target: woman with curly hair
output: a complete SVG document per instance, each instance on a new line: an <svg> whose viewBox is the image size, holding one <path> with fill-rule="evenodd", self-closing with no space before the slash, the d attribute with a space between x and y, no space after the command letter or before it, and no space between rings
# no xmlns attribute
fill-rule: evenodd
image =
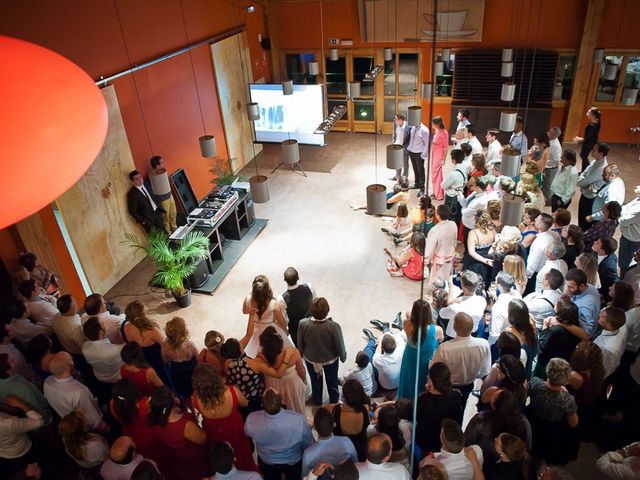
<svg viewBox="0 0 640 480"><path fill-rule="evenodd" d="M73 411L61 419L58 426L58 430L62 438L65 450L70 457L81 467L85 469L91 469L100 466L109 456L109 445L106 439L99 434L89 433L86 419L82 413L77 411Z"/></svg>
<svg viewBox="0 0 640 480"><path fill-rule="evenodd" d="M537 176L530 173L523 173L516 187L516 194L528 196L529 202L532 206L534 208L542 212L544 208L544 195L537 180ZM526 164L529 165L531 161Z"/></svg>
<svg viewBox="0 0 640 480"><path fill-rule="evenodd" d="M212 366L207 364L199 364L193 372L193 405L203 418L202 425L207 437L207 444L209 448L221 441L227 441L233 448L238 470L259 471L254 461L248 437L244 434L244 421L238 408L247 406L247 400L237 387L225 385L224 378L218 374Z"/></svg>
<svg viewBox="0 0 640 480"><path fill-rule="evenodd" d="M463 268L479 274L484 282L485 288L490 284L493 261L492 256L489 252L496 238L496 229L491 217L487 211L483 210L476 213L476 220L474 229L470 231L467 240L467 248L463 262Z"/></svg>
<svg viewBox="0 0 640 480"><path fill-rule="evenodd" d="M267 277L263 275L257 275L253 281L251 294L246 297L243 303L243 313L249 315L246 336L240 341L246 353L250 358L256 358L259 352L259 335L269 326L273 326L281 337L287 346L294 346L289 337L285 320L280 306L275 299Z"/></svg>
<svg viewBox="0 0 640 480"><path fill-rule="evenodd" d="M121 334L125 342L137 342L141 347L144 355L147 361L154 369L162 381L166 385L170 385L170 378L162 357L162 350L161 345L165 342L166 338L164 333L155 320L149 319L146 314L144 305L138 300L134 300L125 307L125 320L121 326Z"/></svg>
<svg viewBox="0 0 640 480"><path fill-rule="evenodd" d="M225 359L221 354L221 348L225 341L224 337L221 333L214 330L211 330L206 333L204 342L205 346L200 352L198 356L198 361L201 363L206 363L212 365L220 375L225 376Z"/></svg>
<svg viewBox="0 0 640 480"><path fill-rule="evenodd" d="M193 341L190 340L188 330L184 319L176 316L169 320L165 326L166 340L162 345L162 352L163 360L167 362L174 390L177 395L182 398L187 398L191 396L193 389L191 381L191 377L197 364L197 359L198 351Z"/></svg>
<svg viewBox="0 0 640 480"><path fill-rule="evenodd" d="M521 244L521 234L518 227L506 225L502 228L500 232L496 234L496 238L494 243L489 251L489 254L493 260L490 282L494 281L498 273L504 270L504 264L506 256L515 256L521 259L524 265L524 260L527 256L526 250ZM519 276L515 281L522 280ZM522 294L519 288L518 282L518 291ZM526 275L524 271L525 277L526 284Z"/></svg>
<svg viewBox="0 0 640 480"><path fill-rule="evenodd" d="M574 397L578 407L578 411L581 421L580 429L583 437L587 439L594 433L597 424L598 414L596 407L596 401L603 387L605 373L602 358L602 353L599 346L587 340L583 340L578 345L571 356L570 363L572 371L567 389Z"/></svg>

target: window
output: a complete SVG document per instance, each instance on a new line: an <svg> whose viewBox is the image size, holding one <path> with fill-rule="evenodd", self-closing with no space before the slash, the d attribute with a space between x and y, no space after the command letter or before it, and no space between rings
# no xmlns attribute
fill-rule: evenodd
<svg viewBox="0 0 640 480"><path fill-rule="evenodd" d="M640 86L640 56L630 56L626 65L625 74L623 84L623 88L621 96L621 103L624 105L637 105L640 101L640 96L638 93Z"/></svg>
<svg viewBox="0 0 640 480"><path fill-rule="evenodd" d="M412 53L400 53L398 61L398 96L415 96L418 84L418 54Z"/></svg>
<svg viewBox="0 0 640 480"><path fill-rule="evenodd" d="M640 99L638 93L640 89L640 57L638 54L632 55L620 55L610 54L605 56L604 61L599 65L598 80L595 95L595 101L600 102L623 106L636 106L640 103Z"/></svg>
<svg viewBox="0 0 640 480"><path fill-rule="evenodd" d="M576 56L574 55L560 55L558 61L558 66L556 72L555 83L553 97L554 100L568 100L571 95L572 85L574 77Z"/></svg>
<svg viewBox="0 0 640 480"><path fill-rule="evenodd" d="M373 69L374 65L373 57L353 57L353 81L357 82L361 82L360 95L364 97L373 97L374 93L374 82L363 82L364 77Z"/></svg>
<svg viewBox="0 0 640 480"><path fill-rule="evenodd" d="M624 56L605 56L605 60L600 66L600 71L596 95L596 101L605 102L615 102L618 88L618 81L620 76L620 72L624 60Z"/></svg>
<svg viewBox="0 0 640 480"><path fill-rule="evenodd" d="M418 91L420 79L419 72L419 55L415 53L394 53L392 60L384 62L384 122L393 122L394 115L399 112L406 115L408 107L416 104L416 95L420 95Z"/></svg>
<svg viewBox="0 0 640 480"><path fill-rule="evenodd" d="M344 96L347 94L346 75L346 61L345 57L341 57L337 60L331 60L328 56L325 60L327 93L329 95L340 95Z"/></svg>
<svg viewBox="0 0 640 480"><path fill-rule="evenodd" d="M455 59L455 55L451 52L449 61L443 62L443 75L436 75L436 89L434 95L438 97L452 97L453 77ZM441 56L437 58L441 61Z"/></svg>
<svg viewBox="0 0 640 480"><path fill-rule="evenodd" d="M286 78L291 79L294 84L316 84L316 77L308 74L308 64L314 61L315 57L313 53L291 53L285 54L285 68Z"/></svg>

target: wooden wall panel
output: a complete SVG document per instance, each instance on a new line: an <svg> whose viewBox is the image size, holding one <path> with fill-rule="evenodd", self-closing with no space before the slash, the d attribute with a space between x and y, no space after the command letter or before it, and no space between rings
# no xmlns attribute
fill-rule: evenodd
<svg viewBox="0 0 640 480"><path fill-rule="evenodd" d="M232 168L236 171L242 168L254 158L253 137L253 125L247 118L246 105L249 101L247 83L253 81L250 62L249 52L246 39L246 33L243 32L211 45L211 53L216 74L216 78L223 121L229 156L232 161ZM262 144L255 144L255 154L262 150Z"/></svg>
<svg viewBox="0 0 640 480"><path fill-rule="evenodd" d="M87 172L75 185L57 200L58 206L88 281L93 292L105 293L111 288L143 258L144 254L120 243L124 238L124 232L131 232L143 236L143 231L127 212L126 195L131 185L127 174L135 169L114 88L110 86L102 89L109 111L109 127L104 146Z"/></svg>

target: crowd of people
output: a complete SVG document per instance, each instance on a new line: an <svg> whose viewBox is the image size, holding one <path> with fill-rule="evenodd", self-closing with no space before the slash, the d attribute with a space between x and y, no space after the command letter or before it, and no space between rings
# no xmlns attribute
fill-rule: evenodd
<svg viewBox="0 0 640 480"><path fill-rule="evenodd" d="M575 151L562 149L558 127L536 136L530 149L520 118L508 146L521 153L523 172L516 178L500 176L502 148L494 130L487 131L485 152L463 109L456 134L450 138L441 118L434 119L432 182L439 181L432 197L425 195L424 147L432 140L426 126L408 128L399 114L393 138L406 146L407 166L396 173L395 218L382 228L392 241L387 251L389 274L425 282L424 295L390 321L370 320L361 351L347 351L339 319L331 319L329 303L290 266L283 274L287 289L277 297L265 275L256 276L241 307L248 320L243 338L227 338L217 329L207 332L200 352L189 334L186 321L176 315L161 328L138 299L127 304L123 311L95 292L80 305L30 253L13 274L15 303L0 325L0 475L7 478L202 479L411 479L499 479L570 478L562 466L577 458L580 443L593 441L615 419L620 450L605 453L596 466L611 478L640 478L639 416L636 408L640 393L640 186L633 201L624 204L625 188L618 166L607 163L608 146L596 139L588 153L592 158L578 175ZM501 224L502 197L511 192L526 200L521 225ZM443 179L442 167L451 140L457 144L448 154L454 169ZM574 220L568 208L579 188L579 217ZM421 189L418 207L409 210L409 190ZM599 111L589 109L590 124L599 125ZM416 183L408 185L410 159ZM348 358L356 366L339 373Z"/></svg>

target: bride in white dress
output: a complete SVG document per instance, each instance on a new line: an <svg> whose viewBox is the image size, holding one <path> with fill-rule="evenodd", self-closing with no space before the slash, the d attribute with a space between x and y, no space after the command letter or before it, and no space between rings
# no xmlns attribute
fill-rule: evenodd
<svg viewBox="0 0 640 480"><path fill-rule="evenodd" d="M252 293L246 297L243 303L243 313L249 314L249 318L246 335L242 342L246 355L251 358L256 358L260 350L259 335L269 326L273 326L278 334L282 337L285 347L294 346L288 334L286 322L280 309L280 305L276 303L267 277L263 275L259 275L255 277L252 286Z"/></svg>

